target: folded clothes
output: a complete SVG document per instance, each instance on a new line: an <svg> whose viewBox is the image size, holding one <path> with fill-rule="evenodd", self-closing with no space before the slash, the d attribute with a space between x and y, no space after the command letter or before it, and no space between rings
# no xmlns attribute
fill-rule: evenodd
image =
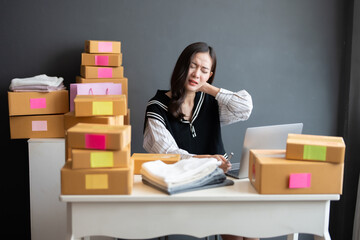
<svg viewBox="0 0 360 240"><path fill-rule="evenodd" d="M162 189L162 190L170 193L181 192L188 189L193 189L199 187L200 187L211 184L217 184L223 182L226 178L226 176L221 168L216 168L213 172L209 174L198 180L194 181L188 183L170 187L166 187L162 185L155 182L143 175L142 174L142 179L149 183L150 183L158 188Z"/></svg>
<svg viewBox="0 0 360 240"><path fill-rule="evenodd" d="M35 90L38 86L45 86L54 88L61 87L61 86L63 82L63 78L61 77L51 77L44 74L43 74L32 77L26 78L15 78L11 80L11 83L9 87L10 90L16 90L22 87L27 87L26 90L30 90L33 86Z"/></svg>
<svg viewBox="0 0 360 240"><path fill-rule="evenodd" d="M175 186L178 184L183 184L198 180L206 176L214 171L221 163L217 159L213 158L190 158L179 161L173 164L166 164L160 160L148 162L142 164L141 173L143 175L165 187L170 187Z"/></svg>
<svg viewBox="0 0 360 240"><path fill-rule="evenodd" d="M48 92L62 90L66 89L66 87L62 84L60 84L60 85L56 87L50 86L38 85L20 86L12 87L12 89L11 90L15 92L28 92L32 91L41 92Z"/></svg>
<svg viewBox="0 0 360 240"><path fill-rule="evenodd" d="M180 193L193 191L206 189L220 187L233 185L234 183L233 181L229 179L225 179L224 181L218 183L208 184L202 186L190 188L182 189L174 191L170 191L166 189L161 188L154 184L145 180L146 179L142 179L142 182L147 185L159 190L170 195Z"/></svg>

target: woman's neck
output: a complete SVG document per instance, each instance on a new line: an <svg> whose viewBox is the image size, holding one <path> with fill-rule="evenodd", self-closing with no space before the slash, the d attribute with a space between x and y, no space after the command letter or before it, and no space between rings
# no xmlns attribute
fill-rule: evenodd
<svg viewBox="0 0 360 240"><path fill-rule="evenodd" d="M187 92L185 97L184 101L181 106L182 113L185 115L184 118L186 120L191 120L193 111L194 104L195 98L195 92Z"/></svg>

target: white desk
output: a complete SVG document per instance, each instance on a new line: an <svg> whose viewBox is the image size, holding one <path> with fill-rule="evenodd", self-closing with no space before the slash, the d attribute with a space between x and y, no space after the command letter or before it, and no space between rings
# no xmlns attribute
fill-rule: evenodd
<svg viewBox="0 0 360 240"><path fill-rule="evenodd" d="M81 239L82 237L99 235L131 239L142 239L159 237L164 235L181 234L202 237L219 234L230 234L251 237L270 237L288 235L288 239L298 239L298 233L307 233L316 235L315 239L331 240L328 231L330 200L339 200L340 196L336 194L326 195L259 195L247 180L235 180L235 185L224 187L178 194L170 196L143 184L140 176L135 176L134 187L132 195L60 195L60 201L67 202L68 210L68 240Z"/></svg>
<svg viewBox="0 0 360 240"><path fill-rule="evenodd" d="M31 234L31 239L36 240L63 240L66 236L66 216L66 205L58 200L60 192L60 171L65 162L65 140L62 138L52 138L48 139L28 139L29 163L30 200Z"/></svg>

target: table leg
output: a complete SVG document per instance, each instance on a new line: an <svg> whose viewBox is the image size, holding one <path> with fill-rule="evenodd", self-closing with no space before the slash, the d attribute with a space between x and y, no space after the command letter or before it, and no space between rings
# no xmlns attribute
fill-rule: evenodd
<svg viewBox="0 0 360 240"><path fill-rule="evenodd" d="M298 240L299 233L293 233L295 234L291 234L287 235L287 240Z"/></svg>

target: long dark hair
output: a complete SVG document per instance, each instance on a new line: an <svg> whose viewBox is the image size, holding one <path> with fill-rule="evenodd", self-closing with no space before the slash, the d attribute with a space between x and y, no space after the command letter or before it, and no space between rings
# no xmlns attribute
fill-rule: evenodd
<svg viewBox="0 0 360 240"><path fill-rule="evenodd" d="M185 97L185 84L189 69L192 57L197 53L202 52L208 52L212 60L212 65L211 70L212 74L208 81L209 84L212 84L215 76L216 66L216 57L215 52L212 47L210 47L207 43L203 42L197 42L191 44L186 47L180 55L177 61L172 74L170 83L171 87L171 99L168 108L168 110L175 118L180 119L184 117L184 115L181 110L181 106L184 101Z"/></svg>

